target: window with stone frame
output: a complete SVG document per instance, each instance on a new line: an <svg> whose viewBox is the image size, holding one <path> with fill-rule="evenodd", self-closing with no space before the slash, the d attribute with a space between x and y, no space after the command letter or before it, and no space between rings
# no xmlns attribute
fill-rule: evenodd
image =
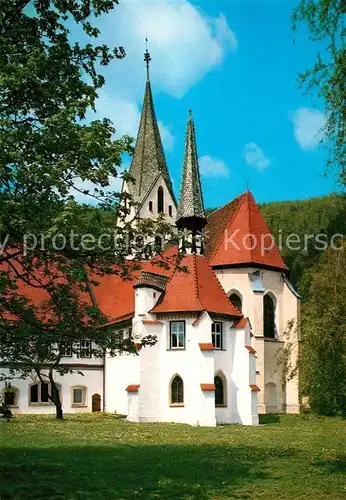
<svg viewBox="0 0 346 500"><path fill-rule="evenodd" d="M86 387L82 386L75 386L77 387L72 387L72 405L85 406L86 404L86 391L87 391Z"/></svg>
<svg viewBox="0 0 346 500"><path fill-rule="evenodd" d="M185 321L171 321L170 324L170 349L185 349Z"/></svg>
<svg viewBox="0 0 346 500"><path fill-rule="evenodd" d="M51 402L48 395L51 391L51 387L50 383L42 382L40 382L35 384L31 384L29 387L29 404L50 404ZM60 393L60 386L58 386L58 389Z"/></svg>
<svg viewBox="0 0 346 500"><path fill-rule="evenodd" d="M215 406L225 406L225 383L224 379L220 375L216 375L214 378L215 392Z"/></svg>
<svg viewBox="0 0 346 500"><path fill-rule="evenodd" d="M184 387L182 378L178 375L176 375L173 379L171 383L171 404L174 405L180 405L184 404Z"/></svg>
<svg viewBox="0 0 346 500"><path fill-rule="evenodd" d="M213 323L212 324L212 342L215 350L222 350L223 348L223 332L222 323L220 322L215 322Z"/></svg>
<svg viewBox="0 0 346 500"><path fill-rule="evenodd" d="M264 337L270 338L274 339L276 337L275 314L275 303L273 298L268 294L266 294L263 299L263 333Z"/></svg>

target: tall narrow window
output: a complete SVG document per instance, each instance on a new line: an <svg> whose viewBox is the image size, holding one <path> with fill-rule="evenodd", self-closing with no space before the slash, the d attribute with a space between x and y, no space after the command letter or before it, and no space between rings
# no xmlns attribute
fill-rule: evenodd
<svg viewBox="0 0 346 500"><path fill-rule="evenodd" d="M171 321L170 324L170 348L173 349L184 349L185 347L185 322L183 321Z"/></svg>
<svg viewBox="0 0 346 500"><path fill-rule="evenodd" d="M184 402L184 394L183 381L180 376L176 375L172 381L171 386L171 404L183 404Z"/></svg>
<svg viewBox="0 0 346 500"><path fill-rule="evenodd" d="M215 406L224 406L225 404L224 382L220 376L215 376L214 380L215 390Z"/></svg>
<svg viewBox="0 0 346 500"><path fill-rule="evenodd" d="M236 307L241 313L242 311L242 301L241 297L237 294L236 293L232 293L229 298L229 299L234 307Z"/></svg>
<svg viewBox="0 0 346 500"><path fill-rule="evenodd" d="M222 337L222 323L218 322L214 322L212 325L212 342L215 350L216 349L221 350L223 346Z"/></svg>
<svg viewBox="0 0 346 500"><path fill-rule="evenodd" d="M173 212L172 205L169 205L169 216L172 217L173 216Z"/></svg>
<svg viewBox="0 0 346 500"><path fill-rule="evenodd" d="M151 201L149 201L149 211L152 212L153 210L153 202Z"/></svg>
<svg viewBox="0 0 346 500"><path fill-rule="evenodd" d="M269 294L265 294L263 301L263 333L265 337L270 338L275 338L275 304L273 298Z"/></svg>
<svg viewBox="0 0 346 500"><path fill-rule="evenodd" d="M30 386L30 403L38 403L39 401L39 396L38 392L39 388L39 384L35 384Z"/></svg>
<svg viewBox="0 0 346 500"><path fill-rule="evenodd" d="M164 192L162 187L161 185L158 189L157 198L157 209L158 213L164 213Z"/></svg>

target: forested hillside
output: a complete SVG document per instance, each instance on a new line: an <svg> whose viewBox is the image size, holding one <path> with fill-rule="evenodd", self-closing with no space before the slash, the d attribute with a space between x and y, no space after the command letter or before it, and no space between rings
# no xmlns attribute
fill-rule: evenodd
<svg viewBox="0 0 346 500"><path fill-rule="evenodd" d="M286 263L290 269L290 277L293 283L298 287L301 294L306 297L309 280L309 271L319 260L323 252L323 243L316 243L316 235L326 235L319 240L330 241L334 234L346 235L346 195L339 194L305 200L267 203L260 206L263 215L274 236L277 243L280 247L280 251ZM298 237L292 237L294 249L301 246L301 250L294 250L287 247L287 237L292 234L298 235ZM302 243L297 243L299 238ZM211 208L208 213L212 212Z"/></svg>

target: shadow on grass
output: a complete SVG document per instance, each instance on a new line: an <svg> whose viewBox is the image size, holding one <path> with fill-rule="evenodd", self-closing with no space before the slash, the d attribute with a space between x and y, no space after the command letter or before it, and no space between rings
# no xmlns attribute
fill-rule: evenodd
<svg viewBox="0 0 346 500"><path fill-rule="evenodd" d="M12 448L4 450L2 462L1 479L1 500L62 500L103 500L113 499L117 500L138 498L149 499L189 499L204 500L214 498L240 499L253 498L253 487L256 482L264 479L271 480L264 471L265 464L268 459L268 452L254 447L243 447L231 445L176 446L172 445L106 446L98 447L95 442L95 447ZM271 452L270 459L283 456L279 449ZM285 455L293 456L293 452L286 450Z"/></svg>
<svg viewBox="0 0 346 500"><path fill-rule="evenodd" d="M281 417L281 415L280 414L276 414L272 413L274 414L260 414L259 417L259 423L261 424L265 424L280 423Z"/></svg>

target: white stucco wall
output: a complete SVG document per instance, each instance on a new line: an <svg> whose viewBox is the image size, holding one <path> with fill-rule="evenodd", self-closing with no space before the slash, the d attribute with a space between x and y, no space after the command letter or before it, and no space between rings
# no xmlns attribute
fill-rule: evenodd
<svg viewBox="0 0 346 500"><path fill-rule="evenodd" d="M299 313L300 301L292 292L285 283L281 271L260 270L262 283L266 292L253 292L248 275L258 270L256 267L243 268L215 269L218 278L227 294L236 292L243 297L243 314L250 319L254 336L252 343L257 352L256 368L257 372L256 383L260 389L258 396L259 412L263 413L277 411L285 411L293 413L298 413L300 409L299 405L298 384L297 377L287 383L286 388L282 387L282 368L278 363L278 353L286 340L284 333L287 328L287 322L292 319L299 325ZM265 339L263 335L263 296L268 293L275 297L276 305L276 318L277 340ZM264 400L265 386L269 383L273 383L277 386L278 399L277 407L267 407ZM294 363L296 361L298 346L292 354Z"/></svg>
<svg viewBox="0 0 346 500"><path fill-rule="evenodd" d="M102 410L103 387L103 374L102 369L84 368L83 371L84 376L75 373L62 376L55 374L54 378L56 383L60 385L60 391L63 410L65 413L92 412L92 394L99 394L101 397L101 408ZM12 407L13 413L41 413L39 414L55 413L55 406L51 403L29 403L29 395L30 385L39 382L34 377L26 379L11 379L11 387L19 390L18 407ZM73 387L86 387L86 396L85 405L73 405L72 394ZM5 386L4 382L0 382L0 391L4 390ZM6 369L1 369L1 373L6 373Z"/></svg>

